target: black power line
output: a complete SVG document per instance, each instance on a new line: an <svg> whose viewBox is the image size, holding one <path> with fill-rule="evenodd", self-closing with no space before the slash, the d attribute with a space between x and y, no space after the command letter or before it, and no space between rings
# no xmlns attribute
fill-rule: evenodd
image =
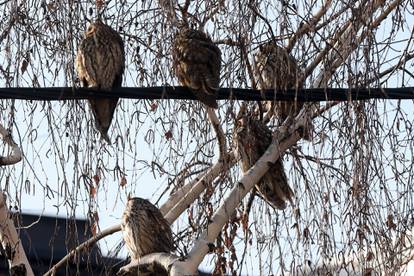
<svg viewBox="0 0 414 276"><path fill-rule="evenodd" d="M405 87L401 88L356 88L352 89L344 88L324 88L277 91L272 89L263 91L250 89L234 88L220 88L217 99L222 100L226 99L251 101L270 100L289 101L294 100L311 102L318 101L339 101L356 100L379 99L414 99L414 87ZM187 87L177 86L163 86L161 87L122 87L114 89L111 91L101 91L93 89L82 88L64 87L32 88L0 88L0 99L8 99L41 100L51 101L96 98L115 98L146 99L196 99Z"/></svg>

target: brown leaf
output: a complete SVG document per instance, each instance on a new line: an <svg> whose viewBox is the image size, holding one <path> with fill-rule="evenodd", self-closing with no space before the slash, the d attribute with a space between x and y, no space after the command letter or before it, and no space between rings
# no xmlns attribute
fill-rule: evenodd
<svg viewBox="0 0 414 276"><path fill-rule="evenodd" d="M95 181L96 185L99 185L100 180L100 176L96 174L96 175L93 176L93 180Z"/></svg>
<svg viewBox="0 0 414 276"><path fill-rule="evenodd" d="M168 140L172 138L173 136L171 130L170 130L165 133L165 138Z"/></svg>
<svg viewBox="0 0 414 276"><path fill-rule="evenodd" d="M122 176L120 183L120 186L123 187L127 185L127 181L125 177L126 176Z"/></svg>
<svg viewBox="0 0 414 276"><path fill-rule="evenodd" d="M49 12L53 12L57 10L56 4L52 2L47 4L47 8Z"/></svg>
<svg viewBox="0 0 414 276"><path fill-rule="evenodd" d="M95 197L97 192L96 188L95 187L91 185L90 188L90 195L91 197Z"/></svg>
<svg viewBox="0 0 414 276"><path fill-rule="evenodd" d="M150 111L154 111L152 112L157 111L155 110L159 107L158 106L157 102L152 102L150 105Z"/></svg>
<svg viewBox="0 0 414 276"><path fill-rule="evenodd" d="M392 214L389 214L387 217L386 226L387 224L387 226L390 230L393 229L395 230L397 227L398 226L394 223L394 219Z"/></svg>
<svg viewBox="0 0 414 276"><path fill-rule="evenodd" d="M21 72L23 75L26 71L28 66L28 62L25 58L22 62L21 67Z"/></svg>
<svg viewBox="0 0 414 276"><path fill-rule="evenodd" d="M105 3L105 1L101 0L96 0L96 6L98 10L104 7Z"/></svg>

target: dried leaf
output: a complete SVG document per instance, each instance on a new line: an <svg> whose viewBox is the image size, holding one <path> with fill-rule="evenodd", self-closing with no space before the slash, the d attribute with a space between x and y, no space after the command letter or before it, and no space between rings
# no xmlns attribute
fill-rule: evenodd
<svg viewBox="0 0 414 276"><path fill-rule="evenodd" d="M22 62L21 67L21 72L23 75L26 71L28 66L28 62L25 58Z"/></svg>
<svg viewBox="0 0 414 276"><path fill-rule="evenodd" d="M150 111L154 111L153 112L157 110L158 106L158 103L156 102L152 102L150 105Z"/></svg>
<svg viewBox="0 0 414 276"><path fill-rule="evenodd" d="M165 133L165 138L168 140L172 138L173 136L171 130L170 130Z"/></svg>
<svg viewBox="0 0 414 276"><path fill-rule="evenodd" d="M123 187L127 185L127 181L125 177L126 176L122 176L120 183L120 186Z"/></svg>
<svg viewBox="0 0 414 276"><path fill-rule="evenodd" d="M95 187L91 185L90 188L90 195L91 197L95 197L97 192L96 188Z"/></svg>
<svg viewBox="0 0 414 276"><path fill-rule="evenodd" d="M93 180L95 181L96 185L99 185L100 180L100 176L96 174L96 175L93 176Z"/></svg>
<svg viewBox="0 0 414 276"><path fill-rule="evenodd" d="M101 0L96 0L96 6L98 10L103 8L105 4L105 1Z"/></svg>

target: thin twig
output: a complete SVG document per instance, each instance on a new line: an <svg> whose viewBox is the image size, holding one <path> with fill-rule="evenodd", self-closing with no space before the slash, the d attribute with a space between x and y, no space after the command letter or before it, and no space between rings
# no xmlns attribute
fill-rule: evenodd
<svg viewBox="0 0 414 276"><path fill-rule="evenodd" d="M105 237L117 232L121 230L121 226L119 223L118 225L112 226L102 231L95 236L91 238L79 245L63 258L57 263L48 271L44 274L44 276L53 275L57 272L56 271L74 256L80 252L82 250L89 249L95 245L99 240Z"/></svg>

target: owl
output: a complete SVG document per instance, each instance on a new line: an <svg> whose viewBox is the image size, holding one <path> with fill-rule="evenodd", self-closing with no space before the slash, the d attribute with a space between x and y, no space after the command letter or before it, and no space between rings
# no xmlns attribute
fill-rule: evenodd
<svg viewBox="0 0 414 276"><path fill-rule="evenodd" d="M163 252L169 253L174 250L173 238L171 228L157 207L155 207L152 203L145 199L135 197L129 199L122 217L122 221L121 225L123 233L123 238L127 247L132 260L137 260L141 257L150 253Z"/></svg>
<svg viewBox="0 0 414 276"><path fill-rule="evenodd" d="M259 46L259 50L255 56L255 69L254 71L255 77L260 89L272 89L283 90L295 88L297 85L297 81L299 72L299 68L295 59L289 54L285 48L278 46L273 41L271 42L265 43ZM303 105L303 103L295 101L275 101L266 103L267 109L273 108L279 122L283 122L291 112L293 116L297 115Z"/></svg>
<svg viewBox="0 0 414 276"><path fill-rule="evenodd" d="M79 78L83 87L89 87L109 91L113 88L121 86L125 65L125 59L124 44L119 34L109 26L99 20L89 25L78 48L75 67ZM101 98L99 99L89 99L90 107L94 116L96 129L101 133L101 138L110 143L108 132L118 100L118 98L105 99Z"/></svg>
<svg viewBox="0 0 414 276"><path fill-rule="evenodd" d="M243 172L248 171L265 152L272 141L272 133L263 122L250 116L246 116L237 122L236 127L233 133L233 139L241 168ZM286 201L292 202L294 194L291 188L289 187L282 160L280 158L274 163L269 165L270 167L268 171L260 180L256 186L258 192L262 197L266 201L273 207L279 209L286 209Z"/></svg>
<svg viewBox="0 0 414 276"><path fill-rule="evenodd" d="M218 107L216 100L220 81L221 55L220 49L214 44L209 36L203 32L198 30L183 27L178 32L173 42L172 49L173 65L177 78L182 85L190 88L197 99L209 107L214 108Z"/></svg>

